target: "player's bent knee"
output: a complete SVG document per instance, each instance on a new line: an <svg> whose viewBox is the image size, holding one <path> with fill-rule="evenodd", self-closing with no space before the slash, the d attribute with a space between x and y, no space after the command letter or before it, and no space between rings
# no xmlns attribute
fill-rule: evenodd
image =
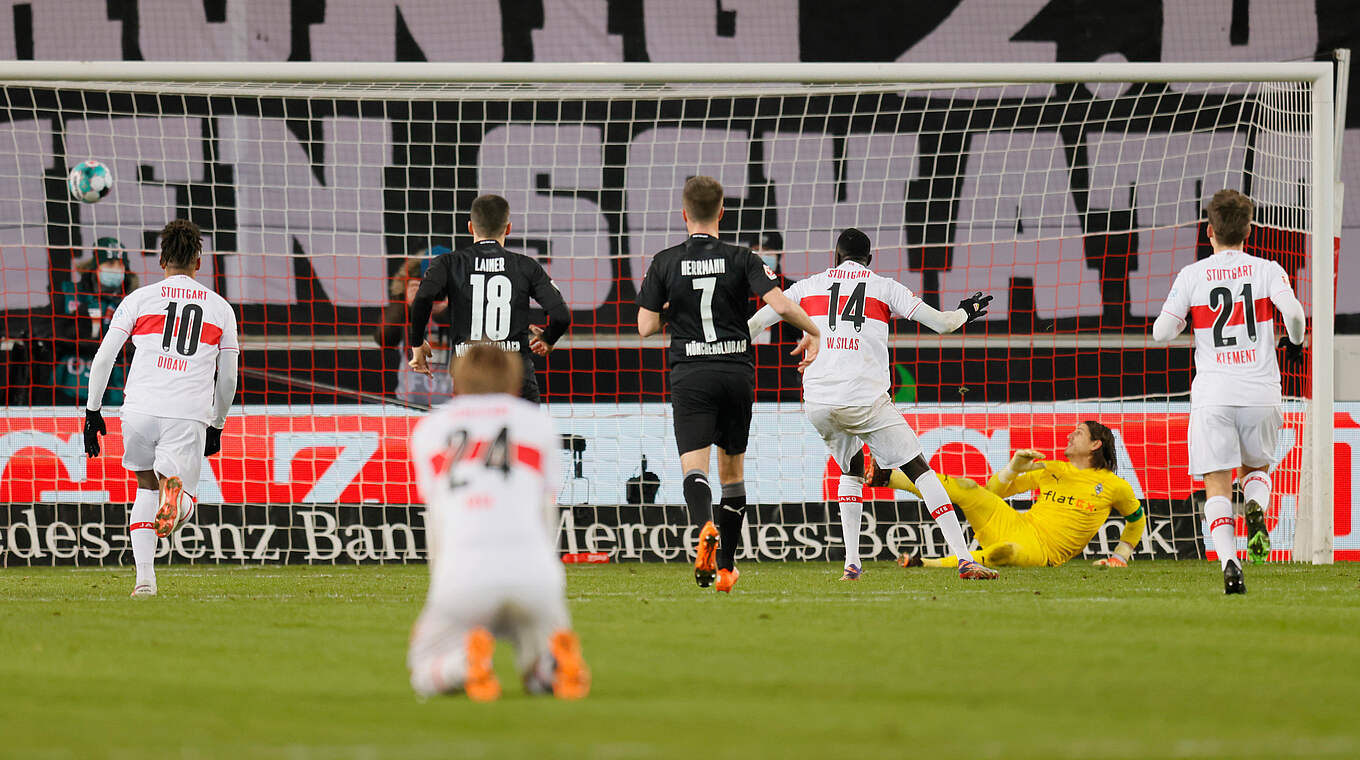
<svg viewBox="0 0 1360 760"><path fill-rule="evenodd" d="M914 482L927 473L930 472L930 468L923 456L918 454L916 457L904 464L899 468Z"/></svg>
<svg viewBox="0 0 1360 760"><path fill-rule="evenodd" d="M848 469L845 474L857 477L863 478L865 473L864 452L861 450L855 454L853 458L850 460Z"/></svg>

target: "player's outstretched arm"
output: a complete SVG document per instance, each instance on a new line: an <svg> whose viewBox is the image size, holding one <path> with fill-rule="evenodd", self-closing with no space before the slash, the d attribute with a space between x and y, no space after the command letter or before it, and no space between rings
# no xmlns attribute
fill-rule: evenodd
<svg viewBox="0 0 1360 760"><path fill-rule="evenodd" d="M910 318L940 334L953 332L967 323L987 315L987 306L993 300L992 296L978 292L962 300L957 309L947 312L941 312L923 302L917 302L910 308Z"/></svg>
<svg viewBox="0 0 1360 760"><path fill-rule="evenodd" d="M785 321L803 331L803 337L790 354L797 356L801 355L799 366L800 372L814 361L819 351L820 331L803 308L796 302L791 299L778 287L774 287L764 293L761 298Z"/></svg>
<svg viewBox="0 0 1360 760"><path fill-rule="evenodd" d="M1034 489L1033 477L1028 474L1044 469L1044 465L1040 462L1044 457L1043 453L1034 449L1017 450L1005 468L991 476L986 485L986 489L1003 498Z"/></svg>
<svg viewBox="0 0 1360 760"><path fill-rule="evenodd" d="M780 316L771 306L766 305L756 312L748 321L748 333L753 337L757 335L782 320Z"/></svg>

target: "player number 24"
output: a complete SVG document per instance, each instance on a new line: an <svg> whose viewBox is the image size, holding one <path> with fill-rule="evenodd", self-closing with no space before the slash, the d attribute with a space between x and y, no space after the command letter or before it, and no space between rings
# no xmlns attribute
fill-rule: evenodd
<svg viewBox="0 0 1360 760"><path fill-rule="evenodd" d="M450 488L460 488L467 483L458 473L458 464L466 459L472 459L475 455L487 469L499 470L503 476L508 477L512 464L511 455L512 448L507 428L501 428L493 440L480 451L472 444L468 431L463 429L456 430L451 433L446 447L449 453L448 484Z"/></svg>

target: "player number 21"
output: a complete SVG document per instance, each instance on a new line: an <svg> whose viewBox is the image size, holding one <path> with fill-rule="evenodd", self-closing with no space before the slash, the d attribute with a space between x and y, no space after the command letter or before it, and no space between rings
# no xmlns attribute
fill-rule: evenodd
<svg viewBox="0 0 1360 760"><path fill-rule="evenodd" d="M485 274L476 273L469 276L472 292L470 335L471 340L489 339L495 341L505 340L510 333L512 288L509 278L503 275L494 275L488 278Z"/></svg>
<svg viewBox="0 0 1360 760"><path fill-rule="evenodd" d="M1230 288L1220 286L1212 289L1209 294L1209 306L1218 312L1213 325L1213 338L1215 347L1229 347L1237 344L1236 337L1223 335L1223 331L1235 310L1234 298ZM1257 339L1255 303L1250 282L1242 285L1243 315L1249 340L1254 343Z"/></svg>

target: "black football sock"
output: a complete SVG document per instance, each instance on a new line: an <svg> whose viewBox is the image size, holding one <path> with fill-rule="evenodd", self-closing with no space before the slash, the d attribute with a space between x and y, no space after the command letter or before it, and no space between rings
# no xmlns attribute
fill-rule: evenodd
<svg viewBox="0 0 1360 760"><path fill-rule="evenodd" d="M743 480L733 483L722 484L722 496L717 518L720 539L718 557L718 569L734 570L736 556L742 545L742 528L746 505L746 495Z"/></svg>
<svg viewBox="0 0 1360 760"><path fill-rule="evenodd" d="M683 484L683 492L688 508L691 524L700 528L713 519L712 497L711 488L707 479L707 475L701 470L695 469L687 472L684 477Z"/></svg>

